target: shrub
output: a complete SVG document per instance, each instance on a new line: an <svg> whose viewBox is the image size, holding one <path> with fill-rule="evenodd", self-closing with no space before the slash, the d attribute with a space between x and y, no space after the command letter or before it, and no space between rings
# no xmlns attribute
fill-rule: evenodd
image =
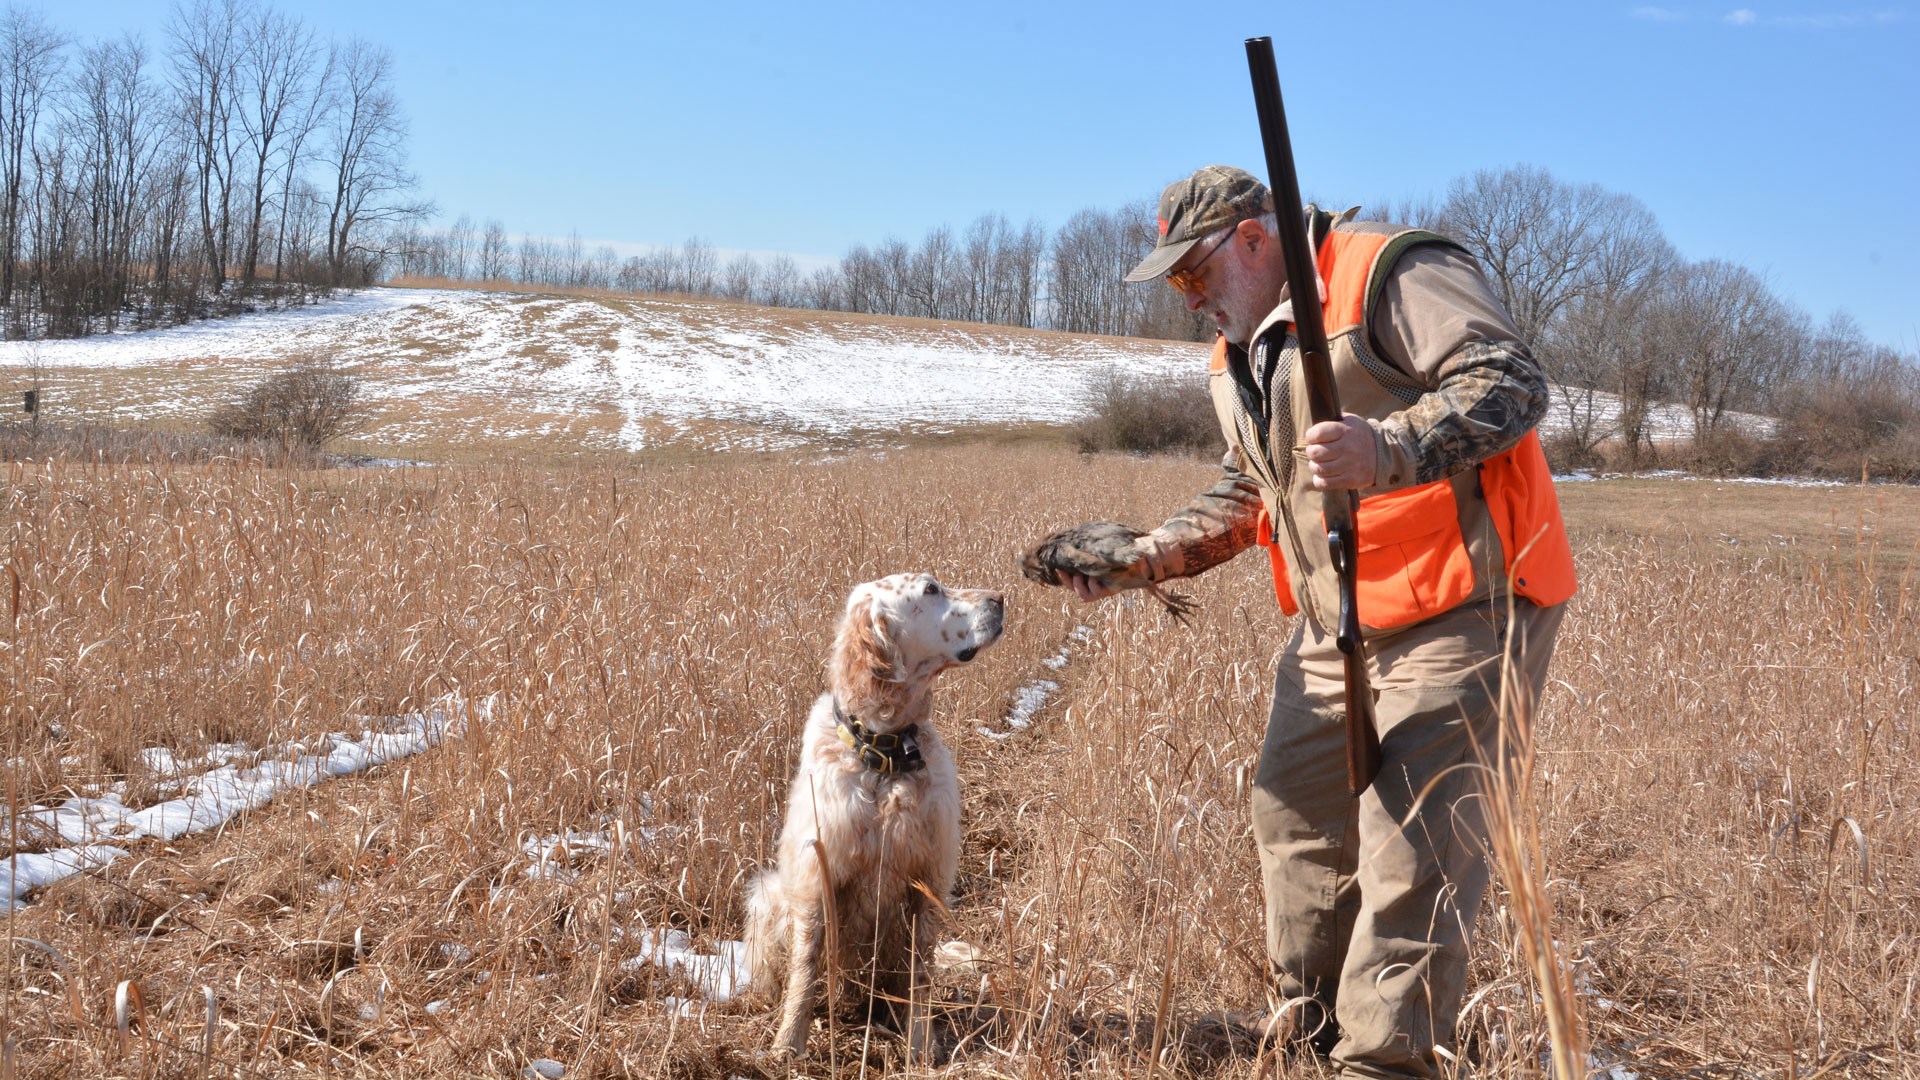
<svg viewBox="0 0 1920 1080"><path fill-rule="evenodd" d="M1087 415L1072 428L1075 445L1083 452L1115 451L1132 452L1180 452L1198 455L1218 455L1225 447L1209 394L1203 381L1188 379L1149 379L1110 368L1089 382L1087 394Z"/></svg>
<svg viewBox="0 0 1920 1080"><path fill-rule="evenodd" d="M1572 432L1564 431L1543 432L1541 443L1543 451L1553 472L1558 473L1603 468L1608 462L1598 446L1591 446Z"/></svg>
<svg viewBox="0 0 1920 1080"><path fill-rule="evenodd" d="M307 360L258 380L241 399L217 410L209 422L213 432L225 438L273 442L286 447L319 448L334 439L361 429L365 418L356 407L359 382L322 360Z"/></svg>
<svg viewBox="0 0 1920 1080"><path fill-rule="evenodd" d="M1804 388L1781 403L1777 438L1781 456L1790 471L1843 479L1871 478L1910 482L1920 479L1920 393L1911 382L1890 381L1881 385L1851 386L1828 384Z"/></svg>
<svg viewBox="0 0 1920 1080"><path fill-rule="evenodd" d="M1766 477L1782 471L1795 472L1789 461L1783 463L1780 445L1777 440L1728 426L1697 438L1677 451L1673 463L1681 468L1701 475L1729 477L1734 476Z"/></svg>

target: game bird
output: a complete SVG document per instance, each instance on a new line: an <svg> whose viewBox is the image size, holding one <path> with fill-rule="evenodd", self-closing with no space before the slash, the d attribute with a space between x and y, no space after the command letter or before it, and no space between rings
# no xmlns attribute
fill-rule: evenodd
<svg viewBox="0 0 1920 1080"><path fill-rule="evenodd" d="M1171 617L1185 625L1198 606L1186 596L1163 591L1149 576L1145 553L1136 542L1144 532L1113 521L1095 521L1074 526L1049 535L1022 557L1022 573L1029 579L1049 586L1062 584L1058 575L1069 572L1100 579L1117 588L1143 588L1160 602Z"/></svg>

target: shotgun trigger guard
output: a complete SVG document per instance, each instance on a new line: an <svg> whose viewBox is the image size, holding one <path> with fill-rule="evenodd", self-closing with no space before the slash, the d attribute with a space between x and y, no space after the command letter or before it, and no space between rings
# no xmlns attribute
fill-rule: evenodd
<svg viewBox="0 0 1920 1080"><path fill-rule="evenodd" d="M1349 656L1356 655L1361 638L1357 609L1357 591L1351 568L1348 563L1345 529L1337 527L1328 530L1328 540L1333 564L1339 576L1340 605L1336 630L1336 645L1342 653Z"/></svg>

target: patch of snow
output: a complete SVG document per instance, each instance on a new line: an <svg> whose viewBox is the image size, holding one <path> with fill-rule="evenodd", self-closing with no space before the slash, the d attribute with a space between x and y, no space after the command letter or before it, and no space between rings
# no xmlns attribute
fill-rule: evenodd
<svg viewBox="0 0 1920 1080"><path fill-rule="evenodd" d="M1539 425L1542 436L1570 430L1577 416L1590 417L1593 435L1612 437L1618 433L1621 407L1617 394L1556 385L1551 388L1551 406ZM1667 402L1651 402L1648 407L1645 424L1647 436L1659 443L1691 439L1695 429L1694 414L1688 406ZM1762 438L1773 434L1779 423L1774 418L1748 413L1729 412L1722 415L1720 423Z"/></svg>
<svg viewBox="0 0 1920 1080"><path fill-rule="evenodd" d="M1859 486L1856 482L1799 477L1707 477L1679 470L1668 469L1631 473L1599 472L1588 470L1576 470L1553 474L1554 483L1571 483L1610 480L1695 480L1723 484L1762 485L1820 489Z"/></svg>
<svg viewBox="0 0 1920 1080"><path fill-rule="evenodd" d="M7 858L5 867L0 867L0 892L4 893L2 910L16 907L25 895L77 873L102 867L127 852L123 849L108 845L91 845L77 848L68 848L42 853L17 853Z"/></svg>
<svg viewBox="0 0 1920 1080"><path fill-rule="evenodd" d="M340 732L262 753L262 760L252 767L224 764L196 775L173 774L187 793L137 810L123 803L124 785L97 797L74 797L54 807L34 806L21 813L16 828L59 837L68 847L44 853L15 853L0 871L0 902L15 907L31 892L78 872L104 864L125 851L120 845L151 837L170 842L185 834L217 828L244 812L263 806L279 795L416 754L464 731L469 712L464 701L449 699L422 712L369 720L370 726L354 738ZM178 770L182 765L170 751L155 751L146 756L149 765ZM475 711L485 718L488 702ZM200 759L203 764L218 754L211 752Z"/></svg>
<svg viewBox="0 0 1920 1080"><path fill-rule="evenodd" d="M181 759L169 748L155 747L141 749L140 756L143 766L151 773L160 779L177 779L190 773L226 763L249 752L250 748L240 744L214 744L198 755Z"/></svg>
<svg viewBox="0 0 1920 1080"><path fill-rule="evenodd" d="M1060 688L1060 684L1050 679L1040 679L1025 685L1015 691L1013 702L1004 721L1007 730L997 731L984 725L977 727L979 733L991 739L1003 740L1031 726L1032 718ZM1058 671L1069 663L1074 650L1089 643L1094 632L1091 626L1081 624L1069 633L1059 652L1041 661L1042 665L1052 671Z"/></svg>
<svg viewBox="0 0 1920 1080"><path fill-rule="evenodd" d="M982 734L994 739L1004 739L1031 726L1033 715L1043 707L1052 694L1060 690L1060 684L1051 680L1039 680L1015 690L1014 701L1005 719L1008 730L1000 733L985 727L978 728Z"/></svg>
<svg viewBox="0 0 1920 1080"><path fill-rule="evenodd" d="M614 852L623 836L647 844L677 836L680 829L670 825L644 825L634 829L618 819L608 818L601 821L601 827L592 831L570 829L563 833L538 836L522 842L521 855L529 864L522 874L529 879L569 882L578 877L573 865L587 859ZM639 803L642 820L651 819L654 803L651 793L642 793Z"/></svg>
<svg viewBox="0 0 1920 1080"><path fill-rule="evenodd" d="M640 953L622 964L623 969L631 971L650 964L680 973L710 1002L724 1002L730 1000L745 989L751 978L746 959L746 945L739 941L721 941L713 954L703 954L694 950L691 936L684 931L675 929L663 930L648 930L639 937Z"/></svg>

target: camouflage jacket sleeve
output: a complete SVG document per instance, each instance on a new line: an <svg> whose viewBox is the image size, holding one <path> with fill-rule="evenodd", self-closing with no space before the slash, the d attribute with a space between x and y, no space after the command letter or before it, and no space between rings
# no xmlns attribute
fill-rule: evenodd
<svg viewBox="0 0 1920 1080"><path fill-rule="evenodd" d="M1548 385L1539 365L1479 269L1466 254L1443 248L1420 248L1405 256L1390 278L1370 328L1375 342L1388 359L1428 391L1406 408L1374 423L1378 458L1375 491L1426 483L1460 472L1515 445L1540 422L1548 407Z"/></svg>
<svg viewBox="0 0 1920 1080"><path fill-rule="evenodd" d="M1255 481L1240 471L1237 451L1229 450L1223 460L1221 478L1151 533L1152 557L1156 559L1160 577L1192 577L1227 561L1256 542L1257 521L1262 505Z"/></svg>

